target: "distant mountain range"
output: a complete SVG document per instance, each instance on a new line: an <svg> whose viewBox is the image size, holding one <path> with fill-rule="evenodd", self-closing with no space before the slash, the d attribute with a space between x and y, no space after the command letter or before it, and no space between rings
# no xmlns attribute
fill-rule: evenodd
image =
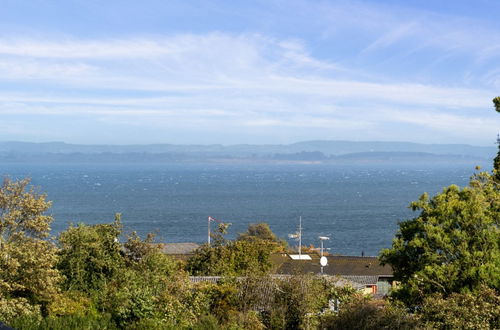
<svg viewBox="0 0 500 330"><path fill-rule="evenodd" d="M138 145L89 145L69 144L62 142L33 143L27 142L0 142L0 162L46 161L51 162L158 162L208 161L259 161L274 162L293 161L339 162L380 161L388 162L395 161L464 161L469 162L491 160L497 152L495 145L489 147L460 144L424 144L404 142L374 142L336 141L306 141L291 144L279 145L252 145L248 144L230 145L184 145L162 144Z"/></svg>

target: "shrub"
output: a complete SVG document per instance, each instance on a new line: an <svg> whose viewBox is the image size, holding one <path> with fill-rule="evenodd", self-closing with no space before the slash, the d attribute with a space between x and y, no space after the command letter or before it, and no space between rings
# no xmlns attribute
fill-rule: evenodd
<svg viewBox="0 0 500 330"><path fill-rule="evenodd" d="M474 293L456 293L445 299L442 295L436 294L425 298L422 308L419 312L419 316L422 322L430 327L438 329L497 329L500 325L500 295L494 290L483 286L480 290Z"/></svg>
<svg viewBox="0 0 500 330"><path fill-rule="evenodd" d="M341 306L340 310L338 314L328 314L322 317L320 326L322 329L341 330L349 329L366 330L393 329L418 329L418 322L400 306L388 304L384 301L377 301L368 299L365 297L359 297L348 304Z"/></svg>

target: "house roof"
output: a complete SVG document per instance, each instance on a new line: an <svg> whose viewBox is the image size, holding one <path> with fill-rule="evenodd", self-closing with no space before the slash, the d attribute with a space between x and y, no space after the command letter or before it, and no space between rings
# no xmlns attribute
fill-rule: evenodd
<svg viewBox="0 0 500 330"><path fill-rule="evenodd" d="M192 254L199 246L200 245L195 243L189 242L185 242L187 243L166 243L162 244L162 251L166 254L177 255Z"/></svg>
<svg viewBox="0 0 500 330"><path fill-rule="evenodd" d="M392 277L393 273L391 267L387 265L382 266L377 257L338 256L327 256L328 265L323 268L323 273L327 275L354 276L375 276ZM271 259L275 267L275 272L279 274L299 274L312 273L317 274L321 272L321 267L319 261L319 256L316 254L310 254L312 260L293 260L284 254L273 255Z"/></svg>
<svg viewBox="0 0 500 330"><path fill-rule="evenodd" d="M379 276L375 276L355 275L342 275L341 278L352 282L361 284L365 286L368 286L377 285L378 280Z"/></svg>

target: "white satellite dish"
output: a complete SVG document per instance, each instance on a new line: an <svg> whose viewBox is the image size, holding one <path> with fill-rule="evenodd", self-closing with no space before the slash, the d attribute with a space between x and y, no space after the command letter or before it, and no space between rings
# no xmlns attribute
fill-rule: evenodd
<svg viewBox="0 0 500 330"><path fill-rule="evenodd" d="M327 265L328 263L327 258L324 256L323 255L320 259L320 265L323 267Z"/></svg>

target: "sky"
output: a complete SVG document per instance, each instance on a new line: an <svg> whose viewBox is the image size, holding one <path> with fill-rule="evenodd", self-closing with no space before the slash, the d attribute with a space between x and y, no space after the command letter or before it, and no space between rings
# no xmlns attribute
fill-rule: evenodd
<svg viewBox="0 0 500 330"><path fill-rule="evenodd" d="M283 144L309 140L402 141L428 143L461 143L490 146L500 130L500 117L493 109L491 99L500 94L500 0L420 1L416 0L338 1L292 0L237 1L161 0L0 0L0 141L62 142L86 144L139 144L162 143L187 144Z"/></svg>

